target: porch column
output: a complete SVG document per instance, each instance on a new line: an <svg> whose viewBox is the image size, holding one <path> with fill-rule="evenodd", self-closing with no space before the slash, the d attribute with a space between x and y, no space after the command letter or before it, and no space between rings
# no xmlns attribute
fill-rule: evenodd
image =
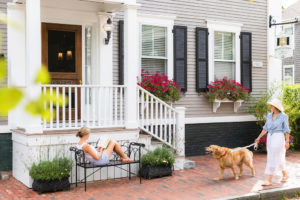
<svg viewBox="0 0 300 200"><path fill-rule="evenodd" d="M104 85L112 85L113 69L112 71L113 66L112 57L113 53L112 48L113 36L111 36L111 37L108 44L105 44L105 38L107 37L107 33L105 31L103 27L107 22L108 18L112 18L112 15L108 13L98 13L99 27L99 39L100 37L99 45L100 49L99 62L99 68L100 66L99 73L100 78L99 80L99 84Z"/></svg>
<svg viewBox="0 0 300 200"><path fill-rule="evenodd" d="M26 90L25 94L27 98L33 100L40 96L41 92L41 88L39 84L35 84L34 81L36 77L37 73L41 66L41 31L40 8L40 0L26 0ZM27 115L23 120L24 124L21 127L26 129L26 133L42 133L41 118L40 116L33 116L29 114L24 114Z"/></svg>
<svg viewBox="0 0 300 200"><path fill-rule="evenodd" d="M127 88L126 97L125 95L126 103L126 128L138 128L137 113L137 83L138 69L139 69L138 65L139 49L138 42L139 36L137 20L137 8L140 6L137 4L133 4L129 5L125 5L124 14L124 73L124 81Z"/></svg>

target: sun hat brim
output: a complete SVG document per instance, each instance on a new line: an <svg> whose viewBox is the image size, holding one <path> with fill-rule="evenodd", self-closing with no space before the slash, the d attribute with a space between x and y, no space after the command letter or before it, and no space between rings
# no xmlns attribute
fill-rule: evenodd
<svg viewBox="0 0 300 200"><path fill-rule="evenodd" d="M271 105L275 107L280 111L283 112L284 110L284 109L282 105L278 105L278 104L272 101L267 102L268 105Z"/></svg>

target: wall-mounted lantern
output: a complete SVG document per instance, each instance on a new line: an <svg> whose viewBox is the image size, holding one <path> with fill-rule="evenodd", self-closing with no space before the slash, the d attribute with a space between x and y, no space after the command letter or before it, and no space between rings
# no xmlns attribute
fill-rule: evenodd
<svg viewBox="0 0 300 200"><path fill-rule="evenodd" d="M108 18L107 22L108 23L104 24L103 28L105 32L106 30L107 36L105 39L105 43L106 45L109 44L109 41L111 37L112 27L113 29L112 22L111 18Z"/></svg>

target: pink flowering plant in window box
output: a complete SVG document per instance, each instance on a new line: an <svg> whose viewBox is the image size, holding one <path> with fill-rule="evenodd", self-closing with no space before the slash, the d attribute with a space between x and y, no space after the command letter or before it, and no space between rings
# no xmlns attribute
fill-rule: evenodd
<svg viewBox="0 0 300 200"><path fill-rule="evenodd" d="M157 71L155 75L151 75L148 71L144 71L142 68L141 78L142 79L138 80L138 85L140 86L160 99L166 102L171 102L173 103L181 98L182 94L179 88L177 83L173 80L169 80L167 76Z"/></svg>
<svg viewBox="0 0 300 200"><path fill-rule="evenodd" d="M222 79L217 79L208 86L208 91L206 92L206 96L210 102L214 102L216 99L223 100L229 100L233 101L242 100L248 99L247 98L249 94L249 90L245 87L243 86L239 83L234 80L230 80L225 77Z"/></svg>

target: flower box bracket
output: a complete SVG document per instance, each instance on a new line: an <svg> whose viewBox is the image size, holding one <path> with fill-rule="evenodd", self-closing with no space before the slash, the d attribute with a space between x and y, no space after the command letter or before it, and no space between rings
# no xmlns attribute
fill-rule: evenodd
<svg viewBox="0 0 300 200"><path fill-rule="evenodd" d="M220 107L221 103L234 103L234 112L237 112L238 110L241 106L244 101L245 100L240 100L234 101L226 99L221 100L219 99L215 99L213 103L213 112L216 113L217 109Z"/></svg>

